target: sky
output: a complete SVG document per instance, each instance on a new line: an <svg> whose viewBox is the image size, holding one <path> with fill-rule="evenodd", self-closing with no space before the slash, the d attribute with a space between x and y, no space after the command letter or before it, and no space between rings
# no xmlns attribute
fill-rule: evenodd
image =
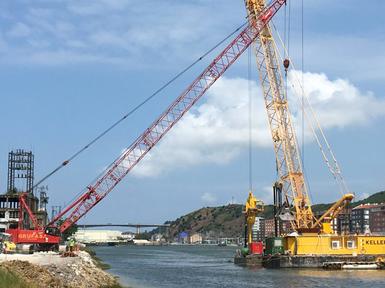
<svg viewBox="0 0 385 288"><path fill-rule="evenodd" d="M91 1L59 0L12 0L0 2L0 191L6 191L7 157L9 150L22 148L35 153L35 181L39 180L80 148L245 22L246 15L243 1L188 0L95 0ZM100 203L82 219L80 223L162 223L202 207L245 202L249 190L248 137L249 94L252 94L252 181L254 194L268 204L272 198L271 186L276 179L275 158L255 61L249 66L247 51L126 178ZM384 1L372 0L363 6L362 1L304 1L304 60L302 64L301 17L301 1L290 0L291 27L289 40L290 56L295 67L289 74L289 100L295 128L302 144L301 108L294 92L299 88L296 79L303 79L305 92L317 115L338 161L349 189L360 199L385 188L383 162L385 158L385 97L384 93L385 39ZM221 50L222 45L97 143L44 183L49 187L49 205L66 206L136 139L195 78ZM323 160L307 122L304 129L304 166L312 203L336 201L341 195ZM274 18L273 24L282 38L284 33L284 8ZM249 67L252 75L248 77Z"/></svg>

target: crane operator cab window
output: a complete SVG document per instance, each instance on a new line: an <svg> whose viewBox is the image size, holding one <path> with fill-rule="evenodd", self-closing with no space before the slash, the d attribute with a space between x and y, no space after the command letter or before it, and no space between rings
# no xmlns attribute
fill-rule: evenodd
<svg viewBox="0 0 385 288"><path fill-rule="evenodd" d="M45 229L45 233L49 235L56 236L60 236L60 232L58 228L56 227L48 227Z"/></svg>
<svg viewBox="0 0 385 288"><path fill-rule="evenodd" d="M340 249L341 248L340 245L340 241L338 240L333 240L331 244L332 244L331 247L332 245L332 249Z"/></svg>
<svg viewBox="0 0 385 288"><path fill-rule="evenodd" d="M355 245L355 241L354 240L350 240L348 241L347 242L347 247L348 249L352 249L356 248Z"/></svg>

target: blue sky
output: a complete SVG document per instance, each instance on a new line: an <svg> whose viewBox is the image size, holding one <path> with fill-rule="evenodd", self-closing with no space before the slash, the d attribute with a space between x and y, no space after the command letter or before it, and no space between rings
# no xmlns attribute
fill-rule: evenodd
<svg viewBox="0 0 385 288"><path fill-rule="evenodd" d="M1 79L0 132L0 190L5 191L8 150L20 148L31 149L35 152L36 180L41 178L83 145L245 21L244 1L211 1L101 0L87 1L20 0L0 2L0 75ZM86 216L83 222L162 222L203 206L223 205L231 201L244 202L248 191L247 134L247 78L247 53L244 54L174 130L160 144L109 196ZM370 1L364 10L361 1L315 1L305 1L305 88L322 122L349 186L358 198L385 188L383 166L385 137L383 132L385 121L384 69L385 65L385 21L382 16L385 6L384 1ZM65 205L86 186L130 144L198 74L219 51L202 62L70 165L48 180L50 205ZM252 90L254 95L253 136L253 182L256 196L268 202L271 198L270 185L275 181L275 162L255 66ZM336 200L340 195L310 135L306 134L305 165L313 202L330 202ZM300 1L292 1L291 55L297 67L301 68ZM281 34L283 15L281 11L273 21ZM298 121L298 105L292 100L294 119Z"/></svg>

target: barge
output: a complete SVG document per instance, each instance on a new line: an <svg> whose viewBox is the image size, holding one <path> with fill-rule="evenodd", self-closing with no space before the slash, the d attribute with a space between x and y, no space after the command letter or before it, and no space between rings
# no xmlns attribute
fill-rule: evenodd
<svg viewBox="0 0 385 288"><path fill-rule="evenodd" d="M310 234L266 238L264 253L246 255L246 253L237 252L234 258L234 263L238 265L253 267L278 268L304 268L339 269L385 269L385 236L359 235L338 235Z"/></svg>

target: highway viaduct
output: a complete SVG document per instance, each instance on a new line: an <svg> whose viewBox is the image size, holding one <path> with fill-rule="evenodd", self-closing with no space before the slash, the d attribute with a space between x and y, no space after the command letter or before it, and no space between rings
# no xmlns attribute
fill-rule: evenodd
<svg viewBox="0 0 385 288"><path fill-rule="evenodd" d="M136 228L136 234L140 234L140 229L143 228L149 227L164 228L168 228L171 226L168 224L129 224L131 223L125 224L118 224L108 223L106 224L78 224L78 227L81 228L85 228L104 227L127 227Z"/></svg>

